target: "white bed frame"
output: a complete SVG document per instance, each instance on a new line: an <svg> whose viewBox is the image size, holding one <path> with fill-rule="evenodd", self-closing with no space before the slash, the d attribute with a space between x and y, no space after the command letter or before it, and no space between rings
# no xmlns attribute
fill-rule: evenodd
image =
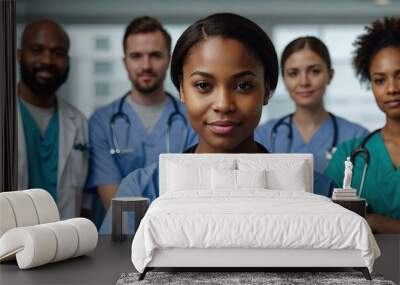
<svg viewBox="0 0 400 285"><path fill-rule="evenodd" d="M359 250L339 250L317 249L245 249L232 248L216 249L171 248L167 249L157 249L154 253L153 258L139 277L141 281L147 272L156 268L211 268L235 268L239 271L245 271L250 268L336 268L351 267L362 272L367 280L371 280L371 277ZM267 155L269 160L304 160L308 165L308 169L307 174L309 183L307 192L313 192L313 158L311 154L206 154L202 155L194 154L186 154L188 159L202 161L212 164L213 161L223 158L228 159L248 158L252 157L259 158ZM166 190L164 186L167 180L166 167L169 160L173 160L178 158L182 158L182 154L162 154L160 157L160 195L164 194Z"/></svg>
<svg viewBox="0 0 400 285"><path fill-rule="evenodd" d="M236 248L226 249L193 249L173 248L171 249L155 250L153 260L147 265L150 267L247 267L365 267L365 263L362 258L359 250L343 250L301 249L240 249Z"/></svg>

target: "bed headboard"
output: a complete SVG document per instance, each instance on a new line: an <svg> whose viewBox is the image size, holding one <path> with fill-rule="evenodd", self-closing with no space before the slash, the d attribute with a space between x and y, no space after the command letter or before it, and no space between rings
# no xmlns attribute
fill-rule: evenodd
<svg viewBox="0 0 400 285"><path fill-rule="evenodd" d="M249 170L261 168L283 172L286 169L293 169L300 166L302 167L302 174L305 186L305 191L313 193L313 158L312 154L185 154L179 153L181 154L160 154L159 167L159 193L161 195L167 192L168 179L171 179L168 174L168 169L174 164L182 164L186 167L195 166L212 166L220 164L221 162L225 163L229 162L233 163L235 169L245 169Z"/></svg>

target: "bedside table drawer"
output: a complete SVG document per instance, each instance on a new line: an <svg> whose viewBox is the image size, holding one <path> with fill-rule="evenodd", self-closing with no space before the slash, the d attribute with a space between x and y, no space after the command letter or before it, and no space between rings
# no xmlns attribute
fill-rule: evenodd
<svg viewBox="0 0 400 285"><path fill-rule="evenodd" d="M336 200L332 199L333 202L340 205L345 208L354 212L365 218L366 216L366 201L365 199L349 200Z"/></svg>

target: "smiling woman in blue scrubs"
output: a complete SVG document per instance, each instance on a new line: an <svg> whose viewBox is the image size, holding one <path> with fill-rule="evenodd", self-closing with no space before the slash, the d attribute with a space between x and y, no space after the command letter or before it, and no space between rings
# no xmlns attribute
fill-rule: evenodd
<svg viewBox="0 0 400 285"><path fill-rule="evenodd" d="M382 21L375 21L367 28L367 32L359 37L355 43L356 49L353 63L357 73L362 82L369 82L378 107L386 114L386 123L383 127L367 137L351 140L340 145L325 173L334 179L336 184L340 187L343 180L344 162L347 157L352 157L354 165L351 186L360 192L362 187L361 197L367 199L368 207L367 220L373 231L379 233L400 233L400 18L386 18ZM363 149L358 155L354 155L356 150Z"/></svg>
<svg viewBox="0 0 400 285"><path fill-rule="evenodd" d="M274 46L263 30L254 23L238 15L225 13L212 15L193 24L184 32L178 41L174 50L171 65L171 77L175 86L179 90L182 102L186 105L189 120L199 137L199 143L185 151L192 153L265 153L269 151L254 141L254 131L260 120L263 105L267 105L271 92L276 88L278 77L278 62ZM158 197L158 162L143 169L135 171L127 176L120 185L117 196L144 196L153 200ZM99 233L111 233L111 214L109 210ZM326 183L322 188L329 189L331 180L321 180Z"/></svg>
<svg viewBox="0 0 400 285"><path fill-rule="evenodd" d="M314 157L314 168L318 173L323 173L336 147L340 142L365 135L368 131L360 126L330 113L324 108L324 95L327 87L333 78L334 72L332 68L329 52L325 44L317 38L308 36L295 39L285 47L281 57L281 70L285 85L295 105L295 112L278 119L272 120L258 127L255 133L255 138L272 152L277 153L312 153Z"/></svg>

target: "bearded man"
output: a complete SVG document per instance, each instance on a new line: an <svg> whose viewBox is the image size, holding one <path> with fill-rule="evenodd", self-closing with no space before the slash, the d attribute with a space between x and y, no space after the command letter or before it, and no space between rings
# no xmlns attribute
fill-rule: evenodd
<svg viewBox="0 0 400 285"><path fill-rule="evenodd" d="M70 41L66 32L59 24L50 20L40 20L28 24L23 31L21 42L21 48L17 50L21 79L18 83L18 189L41 188L46 190L52 195L58 206L61 219L65 219L80 216L81 211L82 191L87 177L89 156L87 119L80 111L56 95L57 90L68 79Z"/></svg>

